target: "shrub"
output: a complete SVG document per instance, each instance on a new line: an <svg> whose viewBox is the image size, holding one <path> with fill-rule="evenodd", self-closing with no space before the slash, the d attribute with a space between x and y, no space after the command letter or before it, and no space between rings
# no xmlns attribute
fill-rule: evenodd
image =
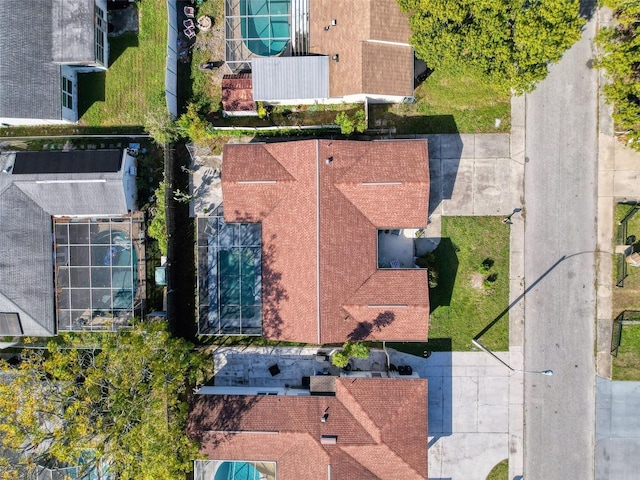
<svg viewBox="0 0 640 480"><path fill-rule="evenodd" d="M438 285L438 281L439 275L437 269L436 270L435 256L433 252L429 252L417 258L415 263L419 267L428 269L428 283L430 288L436 288Z"/></svg>
<svg viewBox="0 0 640 480"><path fill-rule="evenodd" d="M160 251L162 255L167 255L167 235L166 222L165 199L165 184L163 180L154 193L156 204L151 211L153 217L148 228L148 235L156 240L157 240Z"/></svg>
<svg viewBox="0 0 640 480"><path fill-rule="evenodd" d="M354 342L352 343L348 342L344 344L345 352L351 357L357 358L364 359L368 358L370 354L370 349L362 342Z"/></svg>
<svg viewBox="0 0 640 480"><path fill-rule="evenodd" d="M351 357L365 359L369 357L370 353L369 347L362 342L346 342L343 346L343 350L337 352L332 355L332 364L337 367L342 368L346 367Z"/></svg>
<svg viewBox="0 0 640 480"><path fill-rule="evenodd" d="M177 131L183 136L188 138L196 144L202 144L213 137L209 131L210 125L209 123L200 112L201 106L196 103L190 103L187 107L187 111L176 121Z"/></svg>
<svg viewBox="0 0 640 480"><path fill-rule="evenodd" d="M264 105L263 102L257 102L257 113L259 118L262 119L268 117L268 113L269 113L267 109Z"/></svg>
<svg viewBox="0 0 640 480"><path fill-rule="evenodd" d="M494 264L494 260L490 258L486 258L481 264L478 271L483 275L488 273L491 268Z"/></svg>
<svg viewBox="0 0 640 480"><path fill-rule="evenodd" d="M341 133L345 135L350 135L354 133L354 131L361 133L365 131L367 127L365 111L359 109L353 116L349 116L346 112L342 111L337 114L335 120L335 124L341 128Z"/></svg>
<svg viewBox="0 0 640 480"><path fill-rule="evenodd" d="M335 353L334 353L331 358L332 360L332 364L337 367L342 368L346 367L349 361L349 357L344 354L344 353L340 351Z"/></svg>

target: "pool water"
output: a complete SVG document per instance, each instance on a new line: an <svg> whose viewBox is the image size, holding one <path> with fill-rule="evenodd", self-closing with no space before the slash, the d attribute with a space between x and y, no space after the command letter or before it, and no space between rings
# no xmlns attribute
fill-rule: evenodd
<svg viewBox="0 0 640 480"><path fill-rule="evenodd" d="M260 480L260 474L253 466L253 465L247 462L223 462L218 467L215 474L214 480Z"/></svg>
<svg viewBox="0 0 640 480"><path fill-rule="evenodd" d="M92 240L92 262L94 266L112 267L109 270L94 269L93 274L94 287L106 288L111 284L114 309L130 309L137 290L137 254L128 236L124 231L99 232ZM100 303L98 296L93 300L98 308L105 308L111 303L109 298L104 297Z"/></svg>
<svg viewBox="0 0 640 480"><path fill-rule="evenodd" d="M255 54L263 56L275 56L282 52L288 44L290 35L289 14L290 0L241 0L241 11L245 16L241 20L241 31L244 42L248 49Z"/></svg>

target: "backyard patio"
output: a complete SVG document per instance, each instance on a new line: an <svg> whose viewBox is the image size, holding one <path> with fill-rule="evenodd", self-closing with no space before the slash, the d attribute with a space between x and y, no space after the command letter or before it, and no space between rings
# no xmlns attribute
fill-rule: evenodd
<svg viewBox="0 0 640 480"><path fill-rule="evenodd" d="M272 387L295 386L303 386L303 377L311 377L317 375L328 375L339 376L343 370L330 364L330 353L338 349L329 347L322 348L314 347L230 347L220 346L213 352L214 366L214 378L215 386ZM387 359L385 353L381 350L372 350L368 359L351 359L351 372L386 372ZM269 369L277 365L277 372L275 376Z"/></svg>

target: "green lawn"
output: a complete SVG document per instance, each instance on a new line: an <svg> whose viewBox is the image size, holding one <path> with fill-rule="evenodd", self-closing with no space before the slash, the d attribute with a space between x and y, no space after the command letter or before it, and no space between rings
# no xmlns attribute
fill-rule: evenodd
<svg viewBox="0 0 640 480"><path fill-rule="evenodd" d="M613 366L612 375L614 380L640 380L640 325L623 325L621 343L618 352L618 356L613 358ZM628 276L624 279L623 287L615 287L620 274L620 270L624 260L622 255L616 255L614 261L612 307L613 319L626 310L633 310L640 311L640 268L628 266L627 271ZM632 206L625 204L616 204L614 214L614 237L620 237L618 231L620 222L630 211ZM640 210L628 220L626 236L634 235L640 240ZM617 238L614 244L623 244L627 238ZM640 245L636 244L633 250L638 251Z"/></svg>
<svg viewBox="0 0 640 480"><path fill-rule="evenodd" d="M480 73L468 68L462 69L436 70L415 91L416 104L370 105L370 128L384 128L395 127L398 133L469 133L508 132L510 128L510 93L487 83ZM496 118L500 120L499 128L495 126Z"/></svg>
<svg viewBox="0 0 640 480"><path fill-rule="evenodd" d="M165 64L167 41L167 8L165 0L141 0L137 3L139 10L139 34L126 34L116 37L109 37L110 51L109 68L107 72L84 74L78 76L80 101L79 106L80 124L95 126L108 126L115 125L132 126L143 125L146 112L165 106Z"/></svg>
<svg viewBox="0 0 640 480"><path fill-rule="evenodd" d="M640 268L628 266L627 271L628 276L624 280L623 287L616 287L617 280L621 275L620 269L622 265L623 259L622 255L615 255L614 262L613 282L614 282L612 301L613 312L612 313L614 318L624 310L640 310ZM614 236L618 236L619 223L631 209L631 205L621 204L617 204L615 208L614 219ZM635 235L640 241L640 209L631 219L628 223L627 236ZM618 239L615 243L624 243L626 239ZM635 245L635 250L638 251L640 245Z"/></svg>
<svg viewBox="0 0 640 480"><path fill-rule="evenodd" d="M442 217L442 241L435 251L435 268L438 273L438 285L430 291L431 313L429 327L429 343L388 344L389 346L413 354L422 355L424 351L472 351L471 339L493 323L482 337L481 342L488 348L495 351L506 351L508 347L508 313L504 310L508 307L509 281L509 227L503 224L501 217ZM481 268L484 261L492 265L487 269ZM496 276L493 282L487 281L487 276Z"/></svg>
<svg viewBox="0 0 640 480"><path fill-rule="evenodd" d="M624 325L622 329L622 335L617 357L613 357L613 363L612 376L613 380L617 380L640 381L640 325Z"/></svg>
<svg viewBox="0 0 640 480"><path fill-rule="evenodd" d="M208 0L196 6L196 16L206 15L214 20L214 28L208 31L198 31L198 43L192 48L189 78L182 77L181 82L181 96L185 102L194 101L204 104L212 111L221 111L221 76L210 72L199 71L199 64L206 62L225 59L224 44L224 35L215 26L224 24L224 0Z"/></svg>
<svg viewBox="0 0 640 480"><path fill-rule="evenodd" d="M505 459L494 467L488 475L486 480L508 480L508 459Z"/></svg>

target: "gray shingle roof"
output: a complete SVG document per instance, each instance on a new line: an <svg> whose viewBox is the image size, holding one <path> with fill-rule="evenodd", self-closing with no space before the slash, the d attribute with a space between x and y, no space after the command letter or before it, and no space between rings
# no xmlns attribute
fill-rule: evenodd
<svg viewBox="0 0 640 480"><path fill-rule="evenodd" d="M9 184L0 194L0 270L0 311L18 313L24 335L43 336L55 334L53 282L52 231L51 215L14 185ZM0 331L0 335L9 333Z"/></svg>
<svg viewBox="0 0 640 480"><path fill-rule="evenodd" d="M53 0L52 23L52 58L54 62L69 63L94 62L96 58L94 46L95 42L94 19L95 0Z"/></svg>
<svg viewBox="0 0 640 480"><path fill-rule="evenodd" d="M52 0L1 0L0 5L0 117L55 119L61 119L61 80L60 67L52 62L51 52L52 32Z"/></svg>
<svg viewBox="0 0 640 480"><path fill-rule="evenodd" d="M128 212L123 189L122 180L112 179L101 181L89 181L89 183L74 179L73 181L57 183L16 182L15 185L38 204L45 206L47 211L52 215L78 215L82 216L120 214Z"/></svg>

